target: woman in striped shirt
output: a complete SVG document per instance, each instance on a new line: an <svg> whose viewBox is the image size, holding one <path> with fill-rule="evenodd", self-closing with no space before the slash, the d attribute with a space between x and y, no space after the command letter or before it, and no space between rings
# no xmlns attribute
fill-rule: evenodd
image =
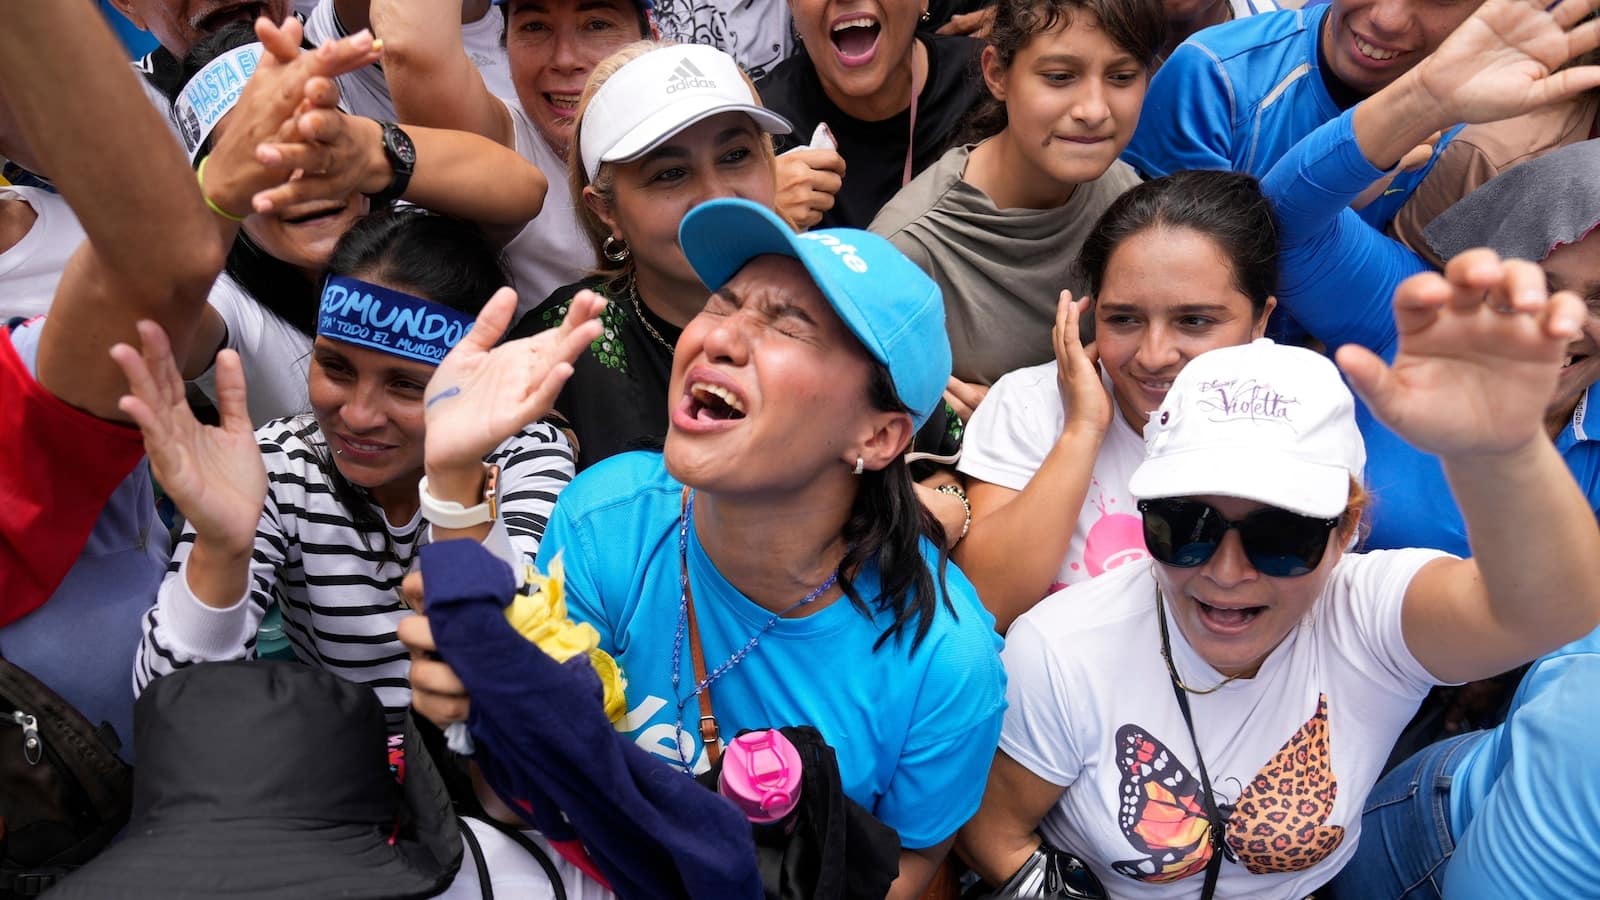
<svg viewBox="0 0 1600 900"><path fill-rule="evenodd" d="M340 241L329 267L309 376L312 413L250 429L242 374L231 350L219 357L220 428L203 427L190 415L164 333L147 323L141 329L143 352L122 345L113 351L134 390L121 404L142 428L153 470L188 520L156 602L143 621L143 640L135 662L135 688L187 664L252 656L260 618L274 602L282 609L285 632L300 660L374 687L395 724L409 702L408 654L395 635L395 624L408 613L397 589L423 543L450 538L480 539L512 563L536 553L553 501L574 474L571 447L558 429L538 422L571 370L570 362L595 336L600 299L580 294L561 329L495 348L515 305L498 256L472 225L413 209L382 213L359 222ZM423 392L434 376L451 380L425 409Z"/></svg>

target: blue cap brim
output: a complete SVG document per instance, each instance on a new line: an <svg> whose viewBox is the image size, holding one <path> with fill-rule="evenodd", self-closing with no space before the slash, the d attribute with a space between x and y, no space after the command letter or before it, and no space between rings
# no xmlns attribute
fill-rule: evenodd
<svg viewBox="0 0 1600 900"><path fill-rule="evenodd" d="M688 213L680 224L679 242L695 272L710 290L721 290L751 259L768 254L798 259L842 322L874 359L887 368L898 396L919 428L940 405L951 367L951 354L945 329L943 297L936 283L883 237L855 229L826 229L799 234L768 208L745 199L725 198L705 202Z"/></svg>

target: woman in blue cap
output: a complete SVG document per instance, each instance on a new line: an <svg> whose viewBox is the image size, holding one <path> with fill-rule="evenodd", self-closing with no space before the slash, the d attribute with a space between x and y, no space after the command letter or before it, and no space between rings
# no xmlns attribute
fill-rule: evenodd
<svg viewBox="0 0 1600 900"><path fill-rule="evenodd" d="M685 217L679 236L687 258L713 294L679 339L669 394L670 420L664 451L621 454L586 470L565 493L544 536L542 560L561 554L570 613L594 626L627 675L627 714L619 729L686 777L711 765L723 741L745 729L809 723L835 748L844 792L900 833L900 873L889 896L916 897L944 857L956 828L975 810L1004 707L1004 681L991 620L963 575L945 565L937 526L917 501L903 451L941 399L950 364L940 293L932 281L882 238L849 228L797 235L769 210L745 200L707 202ZM413 663L414 705L439 724L464 720L469 706L460 682L443 662L420 658ZM434 648L425 619L404 622L405 639L418 652Z"/></svg>

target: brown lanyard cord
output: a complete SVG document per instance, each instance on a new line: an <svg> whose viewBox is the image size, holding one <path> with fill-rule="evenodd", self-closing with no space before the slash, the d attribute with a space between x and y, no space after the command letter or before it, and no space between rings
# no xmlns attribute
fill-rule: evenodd
<svg viewBox="0 0 1600 900"><path fill-rule="evenodd" d="M691 588L689 584L686 561L683 561L683 597L686 608L687 626L687 636L690 649L694 683L702 686L697 697L700 712L699 725L700 737L710 766L716 767L721 755L720 730L714 712L694 606ZM689 495L689 487L684 487L680 505L686 508Z"/></svg>

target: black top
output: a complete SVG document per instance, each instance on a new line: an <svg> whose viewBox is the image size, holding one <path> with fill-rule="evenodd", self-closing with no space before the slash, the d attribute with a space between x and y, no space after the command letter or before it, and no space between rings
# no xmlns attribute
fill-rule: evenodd
<svg viewBox="0 0 1600 900"><path fill-rule="evenodd" d="M575 455L579 472L610 456L633 449L662 446L668 425L668 394L673 358L669 345L675 345L682 330L655 315L644 304L631 302L622 289L625 283L610 276L594 276L558 289L514 325L504 340L527 337L560 325L575 294L587 288L610 300L602 314L603 332L574 363L574 372L554 404L557 412L568 421L579 443ZM640 323L639 312L661 337L659 341Z"/></svg>
<svg viewBox="0 0 1600 900"><path fill-rule="evenodd" d="M846 160L847 171L834 207L823 216L819 227L845 227L866 228L882 206L902 187L910 122L909 109L876 123L851 119L827 97L808 54L799 51L774 69L756 85L765 106L789 120L795 129L789 136L774 136L778 153L808 144L818 123L826 121L838 142L840 155ZM960 125L987 94L978 65L983 44L969 37L920 34L916 37L927 46L929 67L926 83L918 98L912 177L936 161L951 144Z"/></svg>

